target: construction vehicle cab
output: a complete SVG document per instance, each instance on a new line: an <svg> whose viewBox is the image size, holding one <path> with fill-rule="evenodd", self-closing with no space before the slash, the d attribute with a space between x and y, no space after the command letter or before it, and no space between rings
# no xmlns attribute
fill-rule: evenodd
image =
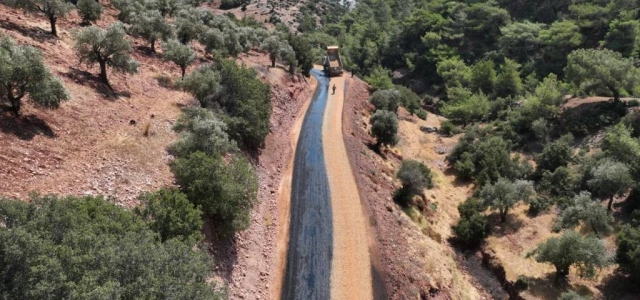
<svg viewBox="0 0 640 300"><path fill-rule="evenodd" d="M331 77L332 76L341 76L344 72L343 68L343 64L339 52L339 46L328 46L326 55L323 60L323 64L324 70L327 76Z"/></svg>

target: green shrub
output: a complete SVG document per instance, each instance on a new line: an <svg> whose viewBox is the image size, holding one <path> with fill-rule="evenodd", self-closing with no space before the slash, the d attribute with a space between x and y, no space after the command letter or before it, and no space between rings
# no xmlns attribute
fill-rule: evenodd
<svg viewBox="0 0 640 300"><path fill-rule="evenodd" d="M529 202L529 205L528 214L535 216L541 214L539 213L546 212L553 204L553 202L547 198L543 197L537 197L535 198Z"/></svg>
<svg viewBox="0 0 640 300"><path fill-rule="evenodd" d="M198 206L215 221L216 230L223 235L230 235L237 231L244 230L249 226L251 209L256 201L258 184L256 174L250 163L243 156L234 156L228 163L221 157L210 157L201 152L196 152L185 158L179 158L172 162L171 167L177 182L190 201Z"/></svg>
<svg viewBox="0 0 640 300"><path fill-rule="evenodd" d="M401 191L396 191L394 199L400 204L406 206L409 204L413 196L422 193L422 189L428 189L433 188L433 176L430 169L420 162L413 160L403 160L401 167L397 174L398 179L400 180L402 184Z"/></svg>
<svg viewBox="0 0 640 300"><path fill-rule="evenodd" d="M524 290L528 289L529 285L529 279L525 276L521 275L520 274L514 284L514 288L521 291Z"/></svg>
<svg viewBox="0 0 640 300"><path fill-rule="evenodd" d="M417 112L421 111L421 100L419 96L410 89L406 87L397 85L393 88L400 93L400 102L401 106L405 107L411 114L417 113Z"/></svg>
<svg viewBox="0 0 640 300"><path fill-rule="evenodd" d="M143 202L143 206L136 208L135 212L143 218L151 229L159 234L163 242L168 240L174 238L187 242L200 242L203 238L201 231L203 224L202 215L202 211L190 202L184 194L174 189L163 189L156 192L147 192L142 194L140 198Z"/></svg>
<svg viewBox="0 0 640 300"><path fill-rule="evenodd" d="M423 120L427 120L428 115L426 111L423 109L421 109L417 111L416 114L418 117L419 118Z"/></svg>
<svg viewBox="0 0 640 300"><path fill-rule="evenodd" d="M229 9L236 8L242 6L245 1L246 0L222 0L220 5L220 9Z"/></svg>
<svg viewBox="0 0 640 300"><path fill-rule="evenodd" d="M489 230L487 218L483 215L481 213L485 208L481 200L470 198L458 206L458 210L460 214L460 220L453 228L453 230L457 240L464 245L468 247L474 247L481 243L488 234Z"/></svg>
<svg viewBox="0 0 640 300"><path fill-rule="evenodd" d="M376 110L384 110L396 113L398 108L401 103L401 95L399 91L395 90L378 90L372 94L369 101L374 105Z"/></svg>
<svg viewBox="0 0 640 300"><path fill-rule="evenodd" d="M178 157L187 158L191 153L200 151L210 156L214 157L223 155L229 152L234 152L238 150L235 141L231 140L226 132L228 126L209 110L202 108L187 108L184 112L178 119L173 129L181 133L181 139L171 145L171 149Z"/></svg>
<svg viewBox="0 0 640 300"><path fill-rule="evenodd" d="M253 69L238 66L235 61L223 60L213 65L205 65L190 73L181 83L182 87L200 101L202 107L219 111L228 126L228 134L244 148L256 149L262 146L265 138L269 131L269 126L271 111L271 90L269 84L261 82Z"/></svg>
<svg viewBox="0 0 640 300"><path fill-rule="evenodd" d="M451 137L452 136L461 133L461 131L454 123L449 120L447 120L442 122L440 127L440 131L446 135Z"/></svg>
<svg viewBox="0 0 640 300"><path fill-rule="evenodd" d="M223 295L214 291L215 285L208 280L213 276L213 264L207 250L191 241L185 242L178 239L170 239L164 242L133 212L98 197L73 197L37 196L29 203L12 200L0 200L0 258L0 288L4 298L11 299L223 299Z"/></svg>
<svg viewBox="0 0 640 300"><path fill-rule="evenodd" d="M396 114L392 112L384 110L378 110L372 115L370 119L371 129L371 133L373 137L377 139L376 146L379 149L382 145L391 146L395 145L398 141L397 133L398 131L398 122Z"/></svg>
<svg viewBox="0 0 640 300"><path fill-rule="evenodd" d="M373 90L388 90L393 88L393 84L389 75L389 71L379 66L378 66L372 70L368 76L365 76L364 81L371 85Z"/></svg>
<svg viewBox="0 0 640 300"><path fill-rule="evenodd" d="M573 155L573 149L568 143L561 139L553 143L547 145L540 154L536 156L536 173L541 174L545 171L553 171L560 167L566 167L572 159Z"/></svg>
<svg viewBox="0 0 640 300"><path fill-rule="evenodd" d="M103 9L102 5L98 1L92 0L78 0L77 4L77 8L79 13L83 20L83 21L87 23L94 22L100 19Z"/></svg>
<svg viewBox="0 0 640 300"><path fill-rule="evenodd" d="M640 229L636 227L627 226L618 233L616 241L617 244L616 261L620 266L623 271L631 275L634 280L640 280Z"/></svg>

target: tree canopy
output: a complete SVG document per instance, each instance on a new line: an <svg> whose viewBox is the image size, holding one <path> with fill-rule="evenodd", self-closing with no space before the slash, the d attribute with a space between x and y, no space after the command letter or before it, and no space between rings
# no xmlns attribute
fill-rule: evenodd
<svg viewBox="0 0 640 300"><path fill-rule="evenodd" d="M397 116L392 112L384 110L378 110L372 115L370 119L371 129L371 133L373 137L377 140L376 144L378 148L383 145L390 146L395 145L398 141L397 133L398 129L398 123Z"/></svg>
<svg viewBox="0 0 640 300"><path fill-rule="evenodd" d="M178 239L161 240L157 234L132 212L98 197L73 197L37 196L29 203L13 200L0 200L0 261L0 296L9 299L138 299L144 298L177 299L222 299L223 295L215 291L213 285L207 282L212 275L212 262L206 250L192 241L187 243Z"/></svg>
<svg viewBox="0 0 640 300"><path fill-rule="evenodd" d="M10 37L2 36L0 39L0 103L4 104L7 103L15 116L19 116L24 97L27 96L31 103L38 107L45 108L58 108L61 102L69 99L69 96L62 83L59 79L55 78L46 66L40 51L30 46L25 46L17 45Z"/></svg>
<svg viewBox="0 0 640 300"><path fill-rule="evenodd" d="M591 277L596 275L597 270L609 264L607 257L605 247L602 241L594 237L583 237L573 231L566 231L559 237L554 237L550 238L545 242L539 245L531 252L526 256L534 256L536 261L553 264L556 269L556 276L558 279L566 277L569 273L569 267L576 266L580 276Z"/></svg>
<svg viewBox="0 0 640 300"><path fill-rule="evenodd" d="M137 72L138 64L131 56L133 49L130 42L126 40L123 26L119 23L115 23L105 30L99 27L95 26L88 27L76 33L74 48L78 56L80 62L91 66L97 63L100 67L100 77L106 84L110 86L107 74L107 66L117 71L131 74Z"/></svg>
<svg viewBox="0 0 640 300"><path fill-rule="evenodd" d="M640 83L640 70L634 66L632 59L624 58L621 53L606 49L602 50L586 49L581 49L573 52L567 57L568 63L565 69L565 73L568 79L578 86L588 91L600 88L608 90L614 98L615 101L620 101L621 94L631 92L634 87Z"/></svg>
<svg viewBox="0 0 640 300"><path fill-rule="evenodd" d="M44 14L48 18L51 29L51 33L55 36L57 36L57 20L64 17L73 9L74 5L66 0L2 0L1 2L10 6L17 7L30 12L39 13Z"/></svg>
<svg viewBox="0 0 640 300"><path fill-rule="evenodd" d="M480 192L480 197L488 207L498 210L502 222L505 222L509 210L521 201L527 202L535 195L535 191L533 187L533 182L522 180L510 181L507 179L501 178L494 184L488 184L484 186Z"/></svg>

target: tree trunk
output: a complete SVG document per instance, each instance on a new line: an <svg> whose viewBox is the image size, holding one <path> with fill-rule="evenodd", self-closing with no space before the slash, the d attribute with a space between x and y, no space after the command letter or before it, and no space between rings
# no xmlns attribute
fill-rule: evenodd
<svg viewBox="0 0 640 300"><path fill-rule="evenodd" d="M157 40L153 39L151 41L151 46L150 46L153 53L156 53L155 46L156 41Z"/></svg>
<svg viewBox="0 0 640 300"><path fill-rule="evenodd" d="M565 278L569 273L569 267L562 267L556 266L556 281L559 282L560 280Z"/></svg>
<svg viewBox="0 0 640 300"><path fill-rule="evenodd" d="M12 93L11 90L9 90L7 95L11 105L11 110L14 115L16 118L20 116L21 103L20 99L15 97Z"/></svg>
<svg viewBox="0 0 640 300"><path fill-rule="evenodd" d="M506 208L505 210L500 212L501 221L502 223L506 222L507 218L506 219L508 212L508 211Z"/></svg>
<svg viewBox="0 0 640 300"><path fill-rule="evenodd" d="M608 211L611 211L612 209L612 205L614 200L614 196L611 196L608 203L608 208L607 206Z"/></svg>
<svg viewBox="0 0 640 300"><path fill-rule="evenodd" d="M101 61L99 62L100 66L100 77L103 82L110 88L111 88L110 84L108 80L107 74L106 61Z"/></svg>
<svg viewBox="0 0 640 300"><path fill-rule="evenodd" d="M186 65L185 67L181 67L181 75L182 79L184 79L186 71Z"/></svg>
<svg viewBox="0 0 640 300"><path fill-rule="evenodd" d="M271 60L272 64L271 65L272 68L275 67L276 59L274 56Z"/></svg>
<svg viewBox="0 0 640 300"><path fill-rule="evenodd" d="M612 93L614 97L614 102L617 103L620 101L620 93L617 89L610 86L608 86L609 89Z"/></svg>
<svg viewBox="0 0 640 300"><path fill-rule="evenodd" d="M57 37L57 33L56 22L57 21L55 15L49 15L49 19L51 28L51 33L55 36Z"/></svg>

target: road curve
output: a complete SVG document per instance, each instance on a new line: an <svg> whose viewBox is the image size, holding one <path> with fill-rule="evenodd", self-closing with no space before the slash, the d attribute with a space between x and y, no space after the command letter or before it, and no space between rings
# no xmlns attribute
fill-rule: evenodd
<svg viewBox="0 0 640 300"><path fill-rule="evenodd" d="M289 242L284 282L282 292L282 299L331 299L331 268L333 244L333 231L331 201L329 186L324 157L322 137L322 129L324 113L327 101L327 95L329 80L322 72L314 69L311 73L319 82L303 122L295 155L291 193Z"/></svg>

